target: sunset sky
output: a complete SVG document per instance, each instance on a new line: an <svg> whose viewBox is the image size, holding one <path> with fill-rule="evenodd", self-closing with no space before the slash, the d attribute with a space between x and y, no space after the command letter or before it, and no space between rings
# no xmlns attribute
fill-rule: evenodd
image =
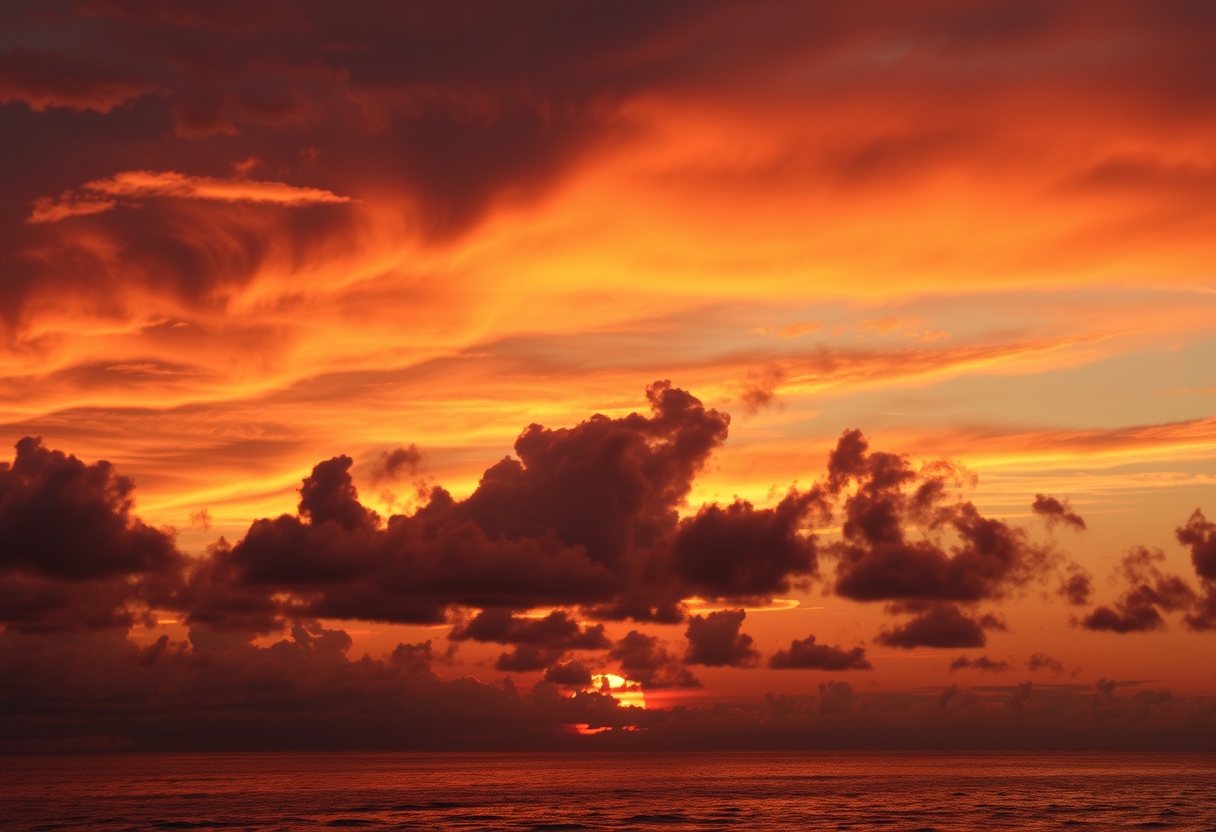
<svg viewBox="0 0 1216 832"><path fill-rule="evenodd" d="M451 2L5 2L0 12L0 441L0 667L0 748L950 746L1212 748L1216 714L1216 5L1207 2Z"/></svg>

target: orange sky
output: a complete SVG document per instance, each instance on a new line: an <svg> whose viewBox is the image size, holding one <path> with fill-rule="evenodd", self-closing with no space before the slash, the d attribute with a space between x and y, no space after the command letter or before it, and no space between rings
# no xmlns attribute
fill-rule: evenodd
<svg viewBox="0 0 1216 832"><path fill-rule="evenodd" d="M835 560L823 554L809 586L777 593L787 604L729 594L686 612L744 608L759 667L686 665L704 686L650 691L651 704L760 701L766 692L813 695L822 682L847 679L857 693L1034 683L1093 685L1100 677L1168 688L1178 695L1216 695L1212 632L1196 605L1216 603L1216 581L1175 534L1197 508L1216 519L1216 172L1210 9L1190 3L1042 3L712 4L544 6L352 4L209 4L207 8L94 0L6 8L0 41L0 121L7 150L0 221L0 439L32 436L89 464L104 459L135 483L133 516L171 531L190 564L206 563L215 540L242 541L254 520L296 513L301 482L318 463L346 453L361 503L383 516L416 513L434 484L463 501L529 424L571 429L593 415L650 414L646 386L662 378L730 417L729 436L691 479L679 516L741 497L761 511L827 477L828 455L845 429L861 429L873 450L905 455L914 467L944 456L976 475L959 497L1055 553L1055 569L963 603L967 616L1000 615L982 647L890 647L875 639L917 613L834 592ZM1160 547L1159 569L1188 583L1193 601L1154 604L1165 626L1124 634L1078 624L1130 589L1117 567L1133 546ZM478 608L453 603L444 625L391 624L375 613L323 622L351 635L350 660L431 639L438 655ZM469 640L433 668L438 676L531 686L544 672L495 669L504 644ZM809 636L843 650L863 647L872 670L770 669L770 656ZM128 632L137 645L188 640L190 608L156 610L161 624ZM686 621L676 625L605 619L612 641L635 629L660 637L673 657L687 656ZM1030 507L1038 493L1067 499L1088 528L1049 527ZM1072 607L1055 590L1067 561L1092 575L1092 595ZM412 471L376 475L384 453L415 444L422 457ZM292 616L244 635L265 648L290 635ZM826 547L840 542L843 504L812 528ZM573 650L598 673L620 671L605 652ZM958 657L989 658L997 670L949 669ZM564 607L590 627L596 617L576 602ZM32 554L11 575L41 574ZM1030 670L1035 653L1055 662Z"/></svg>

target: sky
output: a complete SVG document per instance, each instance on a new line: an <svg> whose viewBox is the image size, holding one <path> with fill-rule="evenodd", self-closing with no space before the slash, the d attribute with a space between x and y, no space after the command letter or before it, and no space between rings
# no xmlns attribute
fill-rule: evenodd
<svg viewBox="0 0 1216 832"><path fill-rule="evenodd" d="M1206 2L535 3L18 1L0 8L0 441L0 586L0 747L8 750L248 748L1208 748L1216 735L1216 11Z"/></svg>

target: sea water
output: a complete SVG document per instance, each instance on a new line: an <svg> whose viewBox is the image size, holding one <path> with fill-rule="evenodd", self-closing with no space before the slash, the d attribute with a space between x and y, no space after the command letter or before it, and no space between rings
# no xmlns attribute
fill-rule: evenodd
<svg viewBox="0 0 1216 832"><path fill-rule="evenodd" d="M593 830L777 829L836 830L1151 829L1216 830L1216 755L1174 754L686 753L415 754L286 753L33 755L0 757L0 826L6 829L225 829L280 830L342 828L442 830Z"/></svg>

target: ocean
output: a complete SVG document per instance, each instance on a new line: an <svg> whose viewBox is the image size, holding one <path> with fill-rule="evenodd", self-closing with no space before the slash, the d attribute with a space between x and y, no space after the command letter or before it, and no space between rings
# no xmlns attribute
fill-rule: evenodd
<svg viewBox="0 0 1216 832"><path fill-rule="evenodd" d="M866 753L680 753L414 754L311 753L22 755L0 757L0 827L18 830L119 830L174 829L278 830L356 828L392 830L756 830L842 830L1145 829L1216 830L1216 755L1143 753L1042 754Z"/></svg>

